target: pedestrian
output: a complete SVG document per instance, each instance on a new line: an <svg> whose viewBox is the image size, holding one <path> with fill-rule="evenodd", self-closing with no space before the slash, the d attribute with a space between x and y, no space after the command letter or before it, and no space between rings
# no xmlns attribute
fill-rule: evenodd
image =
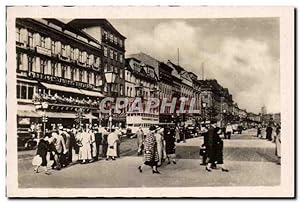
<svg viewBox="0 0 300 203"><path fill-rule="evenodd" d="M202 131L202 135L204 138L204 143L200 146L200 150L199 155L202 156L202 163L199 165L205 165L206 167L207 163L207 159L208 157L206 145L209 143L207 143L208 141L207 142L208 137L207 136L208 128L204 125L201 131Z"/></svg>
<svg viewBox="0 0 300 203"><path fill-rule="evenodd" d="M160 174L160 173L157 169L158 158L158 154L157 149L155 136L154 135L156 131L156 127L155 126L151 126L149 129L150 132L146 135L144 143L144 163L140 166L138 168L139 172L142 173L143 167L147 165L151 167L152 169L153 174Z"/></svg>
<svg viewBox="0 0 300 203"><path fill-rule="evenodd" d="M225 128L225 139L230 139L231 138L232 130L233 132L232 125L228 124L227 124Z"/></svg>
<svg viewBox="0 0 300 203"><path fill-rule="evenodd" d="M213 125L210 125L210 127L208 129L206 137L204 137L204 144L206 148L207 152L208 160L208 165L206 166L206 170L209 172L211 172L212 166L215 164L220 164L221 170L224 172L228 172L229 170L224 167L223 156L223 142L219 135L221 130Z"/></svg>
<svg viewBox="0 0 300 203"><path fill-rule="evenodd" d="M173 164L176 164L176 139L175 130L173 127L172 129L168 127L164 129L164 136L166 152L166 156L168 160L168 164L171 164L171 159Z"/></svg>
<svg viewBox="0 0 300 203"><path fill-rule="evenodd" d="M158 161L157 166L161 166L163 162L166 157L165 148L165 143L163 135L164 129L159 127L156 127L156 131L154 135L156 140L156 144L158 155Z"/></svg>
<svg viewBox="0 0 300 203"><path fill-rule="evenodd" d="M113 129L111 133L108 135L107 140L108 145L106 157L106 160L109 160L111 157L112 161L113 159L114 161L117 156L117 144L119 140L118 133L119 132L114 129Z"/></svg>
<svg viewBox="0 0 300 203"><path fill-rule="evenodd" d="M258 124L257 127L257 137L260 138L262 137L261 126L261 124Z"/></svg>
<svg viewBox="0 0 300 203"><path fill-rule="evenodd" d="M99 158L100 153L101 151L100 147L102 142L102 135L100 131L100 127L99 129L96 125L94 128L95 139L96 147L96 155L95 160L96 162Z"/></svg>
<svg viewBox="0 0 300 203"><path fill-rule="evenodd" d="M60 135L57 130L56 130L52 132L52 137L54 138L53 140L53 144L55 149L55 153L54 157L55 161L53 166L52 167L52 168L56 167L57 170L60 170L62 166L63 163L64 165L64 156L67 152L65 141L61 133Z"/></svg>
<svg viewBox="0 0 300 203"><path fill-rule="evenodd" d="M102 157L105 158L106 158L107 151L108 147L107 138L109 134L109 131L108 133L107 128L102 128L101 132L102 134Z"/></svg>
<svg viewBox="0 0 300 203"><path fill-rule="evenodd" d="M279 125L276 130L276 134L275 141L276 146L275 155L276 155L278 160L277 159L277 164L280 165L281 165L281 128Z"/></svg>
<svg viewBox="0 0 300 203"><path fill-rule="evenodd" d="M79 134L79 147L80 145L79 152L79 156L78 158L80 162L81 160L81 164L85 164L89 162L92 158L91 151L91 137L89 133L86 131L88 130L87 128L84 132L82 129L80 129Z"/></svg>
<svg viewBox="0 0 300 203"><path fill-rule="evenodd" d="M39 167L43 167L45 172L45 174L50 175L50 172L48 171L47 164L47 155L49 151L50 153L50 147L49 143L47 139L45 139L47 137L40 139L40 140L37 146L37 150L36 155L40 157L41 159L41 163L37 165L34 169L34 170L37 174L38 172Z"/></svg>
<svg viewBox="0 0 300 203"><path fill-rule="evenodd" d="M265 125L262 125L261 132L261 138L263 139L267 139L266 136L266 129Z"/></svg>
<svg viewBox="0 0 300 203"><path fill-rule="evenodd" d="M175 129L175 134L176 142L179 143L180 141L180 130L178 124Z"/></svg>
<svg viewBox="0 0 300 203"><path fill-rule="evenodd" d="M116 127L115 129L115 133L116 133L118 137L117 144L117 157L120 158L120 148L122 136L122 133L119 127Z"/></svg>
<svg viewBox="0 0 300 203"><path fill-rule="evenodd" d="M271 125L270 123L266 129L266 137L268 141L272 141L272 132L273 130Z"/></svg>
<svg viewBox="0 0 300 203"><path fill-rule="evenodd" d="M64 154L62 154L60 160L61 158L61 163L62 167L66 167L67 165L72 162L72 159L71 162L69 162L69 159L68 158L70 153L72 153L72 150L70 150L70 145L71 147L70 140L70 135L66 132L66 128L65 130L61 124L58 129L58 133L62 138L63 136L64 144L65 142L65 147L66 149Z"/></svg>
<svg viewBox="0 0 300 203"><path fill-rule="evenodd" d="M137 143L138 149L137 154L138 156L142 154L144 142L144 133L141 126L140 126L137 132L136 131L137 139Z"/></svg>
<svg viewBox="0 0 300 203"><path fill-rule="evenodd" d="M96 161L97 152L96 141L95 135L93 129L90 128L88 132L90 136L91 144L90 143L91 147L91 150L92 160L90 160L90 162L95 161Z"/></svg>

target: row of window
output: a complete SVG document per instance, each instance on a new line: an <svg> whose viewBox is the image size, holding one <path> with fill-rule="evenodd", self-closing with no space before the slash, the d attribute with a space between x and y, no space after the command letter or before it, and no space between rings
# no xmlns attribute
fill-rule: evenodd
<svg viewBox="0 0 300 203"><path fill-rule="evenodd" d="M34 90L34 86L26 83L18 82L16 87L17 97L19 99L26 99L31 100L33 98Z"/></svg>
<svg viewBox="0 0 300 203"><path fill-rule="evenodd" d="M133 82L137 84L142 83L144 87L146 87L153 88L154 86L155 85L151 83L140 79L135 77L134 77L132 73L128 71L126 71L125 80L131 82Z"/></svg>
<svg viewBox="0 0 300 203"><path fill-rule="evenodd" d="M103 31L103 36L105 40L109 40L107 39L111 40L109 41L115 44L121 46L119 47L123 47L124 44L122 39L117 37L118 36L114 36L113 34L106 31Z"/></svg>
<svg viewBox="0 0 300 203"><path fill-rule="evenodd" d="M113 60L117 61L121 63L123 63L123 54L119 54L118 52L113 50L114 49L110 49L105 46L104 47L104 56L107 57L109 56L111 60Z"/></svg>
<svg viewBox="0 0 300 203"><path fill-rule="evenodd" d="M101 62L100 57L96 56L93 55L95 54L90 54L85 51L83 51L78 48L72 47L69 45L63 44L59 41L52 40L51 38L40 34L31 32L24 28L16 28L16 41L19 42L27 44L28 46L33 48L34 47L38 46L48 50L53 54L60 54L64 57L68 58L72 60L77 60L81 62L81 63L85 63L91 65L100 66Z"/></svg>
<svg viewBox="0 0 300 203"><path fill-rule="evenodd" d="M100 75L93 72L92 71L82 70L78 68L55 62L53 62L50 60L45 59L37 57L28 56L25 54L17 53L17 72L22 71L35 72L42 73L42 74L55 76L72 80L73 81L78 81L83 82L97 86L101 85L102 83Z"/></svg>

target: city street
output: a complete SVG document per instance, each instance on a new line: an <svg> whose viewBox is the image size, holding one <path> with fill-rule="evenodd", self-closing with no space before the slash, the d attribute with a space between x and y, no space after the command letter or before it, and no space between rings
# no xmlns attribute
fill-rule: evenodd
<svg viewBox="0 0 300 203"><path fill-rule="evenodd" d="M202 137L188 139L186 143L177 143L177 148L176 150L178 161L176 165L173 164L169 165L165 163L159 169L161 175L153 174L150 168L145 168L142 174L136 168L143 162L143 158L136 155L136 139L126 139L121 144L121 158L114 161L107 161L103 160L85 165L76 164L63 169L59 171L51 170L51 175L47 175L42 172L37 174L33 173L33 168L31 162L34 151L25 151L19 152L18 162L19 178L19 187L24 188L83 188L87 187L91 188L114 187L159 187L210 186L271 186L280 184L280 165L276 165L275 148L275 144L255 137L256 130L247 130L240 135L234 134L231 140L224 140L224 159L226 168L231 172L223 172L219 169L210 172L205 171L205 167L199 165L201 160L199 156L199 146L204 141Z"/></svg>

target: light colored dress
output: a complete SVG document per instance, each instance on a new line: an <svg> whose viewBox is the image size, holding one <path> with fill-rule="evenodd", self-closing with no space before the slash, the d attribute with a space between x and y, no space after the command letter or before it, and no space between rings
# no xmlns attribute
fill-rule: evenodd
<svg viewBox="0 0 300 203"><path fill-rule="evenodd" d="M96 145L95 134L91 131L88 133L90 134L91 144L92 157L96 157L97 155L97 149Z"/></svg>
<svg viewBox="0 0 300 203"><path fill-rule="evenodd" d="M159 165L163 164L162 163L162 162L166 156L165 146L164 141L165 143L164 138L160 133L156 133L155 136L156 141L157 145L158 159L159 157L158 164Z"/></svg>
<svg viewBox="0 0 300 203"><path fill-rule="evenodd" d="M118 133L116 132L112 132L114 133L110 133L107 138L108 146L107 152L107 156L114 157L118 156L117 155L117 144L119 140Z"/></svg>
<svg viewBox="0 0 300 203"><path fill-rule="evenodd" d="M91 150L91 138L90 134L86 132L81 132L79 136L79 140L82 146L79 149L79 160L88 160L92 159Z"/></svg>

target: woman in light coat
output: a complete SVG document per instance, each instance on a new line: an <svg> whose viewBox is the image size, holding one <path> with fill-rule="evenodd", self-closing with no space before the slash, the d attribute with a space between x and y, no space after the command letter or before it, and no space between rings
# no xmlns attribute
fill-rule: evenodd
<svg viewBox="0 0 300 203"><path fill-rule="evenodd" d="M93 160L95 160L97 155L97 151L96 142L95 135L92 129L89 130L89 131L91 143L91 153Z"/></svg>
<svg viewBox="0 0 300 203"><path fill-rule="evenodd" d="M161 166L162 164L162 163L166 157L165 142L163 135L164 128L163 130L163 128L159 128L156 130L155 137L156 141L157 145L156 144L159 159L158 162L158 166Z"/></svg>
<svg viewBox="0 0 300 203"><path fill-rule="evenodd" d="M79 151L79 160L83 161L80 163L84 164L88 162L88 161L92 159L91 148L91 138L90 134L86 131L82 131L84 132L79 133L78 137L79 141L80 148Z"/></svg>
<svg viewBox="0 0 300 203"><path fill-rule="evenodd" d="M114 161L117 156L117 149L118 145L117 147L119 140L118 131L113 131L115 132L110 133L107 138L108 147L107 152L107 156L106 160L109 160L110 157Z"/></svg>

